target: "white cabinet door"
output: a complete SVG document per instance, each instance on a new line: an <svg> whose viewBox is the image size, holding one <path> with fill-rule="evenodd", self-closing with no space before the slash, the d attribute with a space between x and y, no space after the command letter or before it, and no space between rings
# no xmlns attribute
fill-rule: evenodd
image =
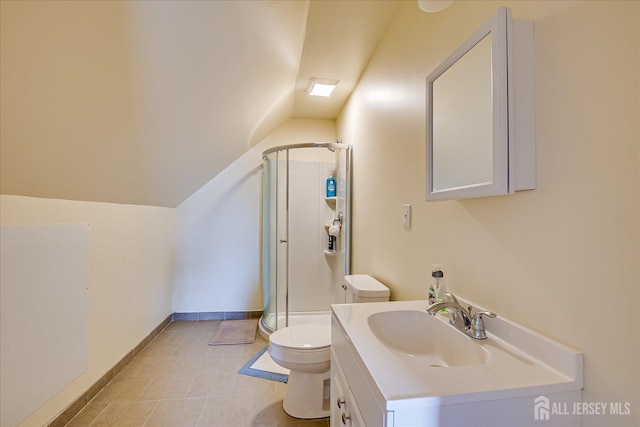
<svg viewBox="0 0 640 427"><path fill-rule="evenodd" d="M366 427L359 410L354 397L349 388L348 384L341 367L334 354L332 354L331 372L331 427Z"/></svg>

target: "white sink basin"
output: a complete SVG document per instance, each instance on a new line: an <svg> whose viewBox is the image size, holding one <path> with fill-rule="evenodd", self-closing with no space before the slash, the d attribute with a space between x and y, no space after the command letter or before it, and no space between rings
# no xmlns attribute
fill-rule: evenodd
<svg viewBox="0 0 640 427"><path fill-rule="evenodd" d="M582 354L499 315L485 321L487 338L483 340L472 339L450 325L448 316L441 313L433 316L426 312L427 300L414 301L380 302L332 305L332 370L343 374L351 395L362 416L362 425L373 426L391 425L404 427L429 426L489 425L538 427L542 425L534 416L534 403L542 396L550 402L580 402L582 398ZM552 415L553 419L545 421L549 426L580 427L581 416L561 417ZM463 307L469 303L458 297Z"/></svg>
<svg viewBox="0 0 640 427"><path fill-rule="evenodd" d="M368 317L368 324L373 334L385 347L389 349L402 359L408 359L414 363L419 363L426 367L453 367L481 365L487 363L489 354L483 347L448 324L441 321L423 311L411 310L404 310L400 311L385 311L372 314Z"/></svg>
<svg viewBox="0 0 640 427"><path fill-rule="evenodd" d="M508 398L519 396L536 396L559 392L580 390L582 386L582 355L574 350L557 343L507 319L499 314L496 319L486 319L487 340L475 340L462 333L449 324L448 317L440 313L433 317L425 311L428 301L381 302L333 305L332 348L338 355L356 353L392 411L391 402L409 399L417 405L419 401L427 405L457 404L474 401ZM341 334L349 338L341 341ZM461 300L463 306L468 302Z"/></svg>

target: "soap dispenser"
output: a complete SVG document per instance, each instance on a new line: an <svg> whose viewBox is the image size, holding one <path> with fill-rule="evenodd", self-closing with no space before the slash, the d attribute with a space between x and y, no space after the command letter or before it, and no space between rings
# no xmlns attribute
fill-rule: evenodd
<svg viewBox="0 0 640 427"><path fill-rule="evenodd" d="M326 197L336 197L336 182L335 177L334 179L331 172L329 176L326 181Z"/></svg>
<svg viewBox="0 0 640 427"><path fill-rule="evenodd" d="M443 302L447 300L446 293L446 287L444 281L444 275L443 270L441 265L435 264L431 266L432 268L431 278L429 286L429 303L432 304L438 302Z"/></svg>

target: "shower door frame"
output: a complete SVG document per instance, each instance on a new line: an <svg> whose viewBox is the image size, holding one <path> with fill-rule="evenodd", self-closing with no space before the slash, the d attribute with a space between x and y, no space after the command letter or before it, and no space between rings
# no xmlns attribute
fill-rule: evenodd
<svg viewBox="0 0 640 427"><path fill-rule="evenodd" d="M276 153L275 163L276 167L276 192L275 196L276 212L276 228L275 239L287 244L285 264L286 268L285 291L285 327L289 325L289 198L289 151L294 149L315 148L325 148L333 151L337 149L345 150L345 202L343 219L344 241L344 275L350 274L351 264L351 195L352 145L335 142L301 143L277 146L266 150L262 153L263 163L271 153ZM286 238L281 240L277 233L278 225L277 215L278 211L280 155L280 151L286 151L286 174L285 216ZM275 253L276 260L275 264L276 272L274 285L269 279L269 286L276 286L276 296L275 323L276 329L271 328L264 320L264 315L269 301L264 301L263 316L261 320L262 326L271 333L278 328L278 311L277 299L278 281L277 266L278 262L277 257L277 242ZM263 227L270 227L270 224L265 224L263 219ZM263 287L265 284L263 266ZM262 251L266 250L264 242ZM263 254L263 263L265 263L265 255ZM263 296L267 291L263 289ZM269 298L271 293L269 288ZM265 204L263 200L263 209ZM263 239L265 238L263 230Z"/></svg>

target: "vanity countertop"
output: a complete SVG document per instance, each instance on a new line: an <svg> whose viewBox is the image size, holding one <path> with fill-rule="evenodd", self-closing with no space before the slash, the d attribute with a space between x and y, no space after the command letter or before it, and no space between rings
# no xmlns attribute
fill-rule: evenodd
<svg viewBox="0 0 640 427"><path fill-rule="evenodd" d="M405 405L431 406L527 396L536 396L551 393L580 390L583 386L583 358L581 353L501 316L492 319L486 318L487 340L473 340L449 325L447 315L438 314L432 319L445 324L452 334L459 334L461 339L469 340L470 344L464 343L466 349L472 348L483 355L482 363L457 366L438 366L426 363L424 359L405 353L401 354L381 341L372 330L370 317L378 313L396 311L414 311L418 319L429 304L425 300L332 305L335 320L345 334L344 340L336 340L335 345L342 345L347 341L363 370L367 371L384 399L393 407L399 408Z"/></svg>

